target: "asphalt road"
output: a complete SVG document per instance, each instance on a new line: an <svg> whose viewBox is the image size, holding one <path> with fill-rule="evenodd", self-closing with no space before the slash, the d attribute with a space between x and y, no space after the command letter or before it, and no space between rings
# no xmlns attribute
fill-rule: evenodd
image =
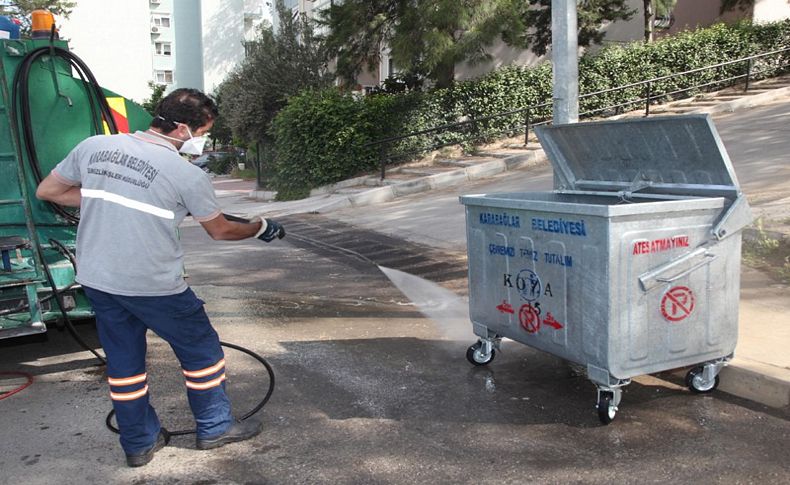
<svg viewBox="0 0 790 485"><path fill-rule="evenodd" d="M313 249L289 239L269 245L258 242L224 243L211 241L198 227L182 230L191 285L201 296L222 338L265 355L278 373L275 394L262 413L265 431L256 439L207 452L196 450L191 437L178 437L143 469L126 469L116 437L103 427L110 405L102 369L64 333L51 331L47 342L24 339L0 342L0 370L24 370L36 376L33 386L0 402L0 483L183 483L198 484L394 483L790 483L790 418L785 411L773 410L720 393L695 396L671 376L641 377L627 387L615 423L600 427L594 409L595 389L586 379L572 376L562 361L519 344L507 341L490 367L472 367L463 356L473 337L456 339L421 314L375 267L347 254ZM454 188L336 215L358 226L412 241L403 251L430 255L463 248L463 213ZM774 122L772 135L758 140L737 128L733 117L748 116L758 133L763 119L786 117L788 106L772 106L716 119L745 190L765 191L788 182L786 158L788 138ZM167 346L151 335L149 351L152 397L165 426L189 429L191 422L177 363ZM228 350L228 388L238 415L251 408L269 383L261 367L244 355ZM464 193L539 189L551 186L548 169L525 174L507 174L463 188ZM775 165L738 165L738 150L758 152ZM91 324L78 326L89 342L97 341Z"/></svg>
<svg viewBox="0 0 790 485"><path fill-rule="evenodd" d="M586 379L571 376L563 363L553 357L507 341L492 366L472 368L463 356L471 340L453 340L417 311L375 267L340 253L319 253L284 242L267 245L254 241L238 243L213 242L196 227L183 231L191 284L204 300L222 339L249 347L267 357L277 372L277 389L262 414L266 429L259 438L208 452L196 451L191 437L178 437L143 469L126 469L115 437L104 428L103 418L110 407L102 371L62 333L52 332L49 342L3 342L0 369L24 370L36 374L37 381L26 391L0 402L0 420L4 438L0 447L0 483L247 483L636 483L790 483L787 446L790 430L788 415L720 394L704 396L692 395L678 382L645 376L627 388L618 418L608 427L599 426L594 409L595 389ZM191 426L183 386L173 354L153 336L149 352L152 395L163 422L172 429ZM268 384L262 369L247 357L228 350L229 390L238 414L253 406ZM90 324L79 327L88 340L96 341Z"/></svg>
<svg viewBox="0 0 790 485"><path fill-rule="evenodd" d="M506 172L493 177L455 187L402 197L391 202L358 208L351 208L330 212L329 217L412 241L432 243L441 247L464 250L466 242L463 206L457 201L460 195L478 193L496 193L551 190L553 178L551 167L546 164L532 169ZM756 214L766 216L790 234L790 164L788 158L790 151L790 97L767 105L733 113L714 115L714 122L731 160L740 184Z"/></svg>

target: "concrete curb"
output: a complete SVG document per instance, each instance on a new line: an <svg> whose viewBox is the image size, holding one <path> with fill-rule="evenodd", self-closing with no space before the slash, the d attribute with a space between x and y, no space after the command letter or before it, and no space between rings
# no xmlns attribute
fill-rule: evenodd
<svg viewBox="0 0 790 485"><path fill-rule="evenodd" d="M332 211L351 207L352 205L351 201L346 197L344 197L327 203L323 205L313 209L309 212L320 214Z"/></svg>
<svg viewBox="0 0 790 485"><path fill-rule="evenodd" d="M439 174L426 176L404 182L395 183L348 196L351 205L355 207L390 201L396 198L429 190L444 188L459 185L467 181L483 179L508 170L513 170L536 165L548 161L541 147L527 154L517 154ZM714 106L708 106L689 112L714 114L719 113L729 113L769 103L790 94L790 87L785 87L758 94L748 95L735 100L722 102ZM310 197L331 194L341 189L363 185L372 178L366 175L341 181L330 185L319 187L310 191ZM276 192L255 190L249 193L250 198L263 201L272 201L276 196ZM610 119L621 119L630 115L624 114L610 117ZM656 116L673 116L671 112L656 113ZM345 207L335 202L327 206L341 208ZM694 102L690 101L687 105L692 106Z"/></svg>
<svg viewBox="0 0 790 485"><path fill-rule="evenodd" d="M335 209L340 209L352 206L357 207L390 201L396 198L426 191L461 185L469 181L485 179L506 171L536 166L548 160L542 148L537 148L526 153L516 154L438 174L424 176L403 182L396 182L381 186L377 186L355 194L350 194L346 196L348 203L342 203L336 200L315 210L316 213L325 213ZM361 176L311 190L310 197L335 194L339 190L355 186L363 185L370 180L371 176ZM261 201L267 202L275 199L277 192L254 190L249 193L249 197Z"/></svg>
<svg viewBox="0 0 790 485"><path fill-rule="evenodd" d="M775 408L790 410L790 370L742 358L734 358L729 365L722 369L719 374L720 382L716 392L722 392L770 407ZM671 372L679 379L684 381L688 368Z"/></svg>
<svg viewBox="0 0 790 485"><path fill-rule="evenodd" d="M469 180L477 180L489 177L507 170L507 166L504 159L497 160L483 163L465 168L464 170Z"/></svg>
<svg viewBox="0 0 790 485"><path fill-rule="evenodd" d="M734 112L739 110L767 104L785 96L790 95L790 87L777 88L767 92L753 95L745 95L744 97L734 100L720 103L714 106L705 107L698 110L694 110L693 113L709 113L709 114Z"/></svg>
<svg viewBox="0 0 790 485"><path fill-rule="evenodd" d="M447 172L426 177L429 184L430 189L439 189L459 185L468 181L468 176L465 168L460 169Z"/></svg>
<svg viewBox="0 0 790 485"><path fill-rule="evenodd" d="M393 184L390 186L394 193L395 197L399 197L429 190L431 189L429 181L424 177L420 177L420 178L405 182Z"/></svg>
<svg viewBox="0 0 790 485"><path fill-rule="evenodd" d="M273 201L277 195L277 191L270 191L254 190L249 193L249 197L256 200L266 202Z"/></svg>
<svg viewBox="0 0 790 485"><path fill-rule="evenodd" d="M365 175L341 181L333 184L320 187L311 190L309 194L310 197L329 194L338 190L364 184L371 176Z"/></svg>
<svg viewBox="0 0 790 485"><path fill-rule="evenodd" d="M537 165L547 160L546 156L542 149L538 149L525 154L518 154L438 174L424 176L403 182L372 188L356 194L350 194L339 200L334 201L313 211L317 213L325 213L351 206L356 207L387 202L396 198L432 190L462 185L468 181L484 179L506 171ZM325 187L315 190L315 195L331 193L341 187ZM357 186L369 177L361 177L353 179ZM351 186L355 184L347 184L343 187Z"/></svg>
<svg viewBox="0 0 790 485"><path fill-rule="evenodd" d="M395 198L395 192L393 188L395 186L382 186L384 187L373 188L357 194L348 195L347 197L353 206L361 206L385 202L389 201Z"/></svg>
<svg viewBox="0 0 790 485"><path fill-rule="evenodd" d="M755 401L770 407L779 408L790 408L790 371L763 363L737 358L720 372L720 381L719 390L748 400Z"/></svg>

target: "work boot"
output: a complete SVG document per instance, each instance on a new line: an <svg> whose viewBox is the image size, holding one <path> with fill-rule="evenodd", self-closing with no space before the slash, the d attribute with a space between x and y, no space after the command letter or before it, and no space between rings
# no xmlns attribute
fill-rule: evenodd
<svg viewBox="0 0 790 485"><path fill-rule="evenodd" d="M156 441L150 448L141 452L132 454L126 454L126 459L128 467L138 467L143 466L150 462L154 456L154 454L169 443L170 439L170 433L165 428L161 428Z"/></svg>
<svg viewBox="0 0 790 485"><path fill-rule="evenodd" d="M258 420L251 418L242 421L236 419L226 432L217 436L208 438L197 438L196 445L198 449L203 450L211 449L220 447L230 443L246 440L259 434L262 430L262 423Z"/></svg>

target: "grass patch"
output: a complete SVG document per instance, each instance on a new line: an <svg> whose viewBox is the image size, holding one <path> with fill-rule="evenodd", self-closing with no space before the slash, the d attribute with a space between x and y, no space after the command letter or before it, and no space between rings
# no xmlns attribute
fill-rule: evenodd
<svg viewBox="0 0 790 485"><path fill-rule="evenodd" d="M790 241L786 238L778 238L773 236L765 231L761 219L757 219L753 234L746 233L744 240L742 250L743 262L749 266L766 272L779 281L786 284L790 284Z"/></svg>
<svg viewBox="0 0 790 485"><path fill-rule="evenodd" d="M255 180L257 177L256 170L253 168L246 168L242 170L237 167L231 171L231 176L235 178L240 178L244 180Z"/></svg>
<svg viewBox="0 0 790 485"><path fill-rule="evenodd" d="M283 201L296 200L303 199L309 197L311 188L306 187L300 187L296 188L281 188L277 190L276 201Z"/></svg>

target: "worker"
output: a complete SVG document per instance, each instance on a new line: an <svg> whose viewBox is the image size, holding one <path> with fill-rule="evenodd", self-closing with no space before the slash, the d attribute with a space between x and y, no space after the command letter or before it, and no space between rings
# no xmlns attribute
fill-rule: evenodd
<svg viewBox="0 0 790 485"><path fill-rule="evenodd" d="M284 228L274 220L257 218L249 223L231 222L222 215L208 175L178 154L198 155L219 111L211 98L195 89L176 89L159 103L149 129L129 134L91 136L76 146L40 184L35 195L40 199L80 209L81 216L77 233L77 282L81 284L94 309L100 341L106 353L109 389L128 466L145 466L170 438L149 401L148 376L146 372L146 331L150 329L170 344L181 364L189 403L196 422L196 448L209 449L254 437L261 432L262 422L252 418L242 421L234 419L225 389L225 362L219 339L205 312L203 304L183 279L183 253L177 231L182 220L190 213L214 240L240 240L253 237L269 242L286 234Z"/></svg>

